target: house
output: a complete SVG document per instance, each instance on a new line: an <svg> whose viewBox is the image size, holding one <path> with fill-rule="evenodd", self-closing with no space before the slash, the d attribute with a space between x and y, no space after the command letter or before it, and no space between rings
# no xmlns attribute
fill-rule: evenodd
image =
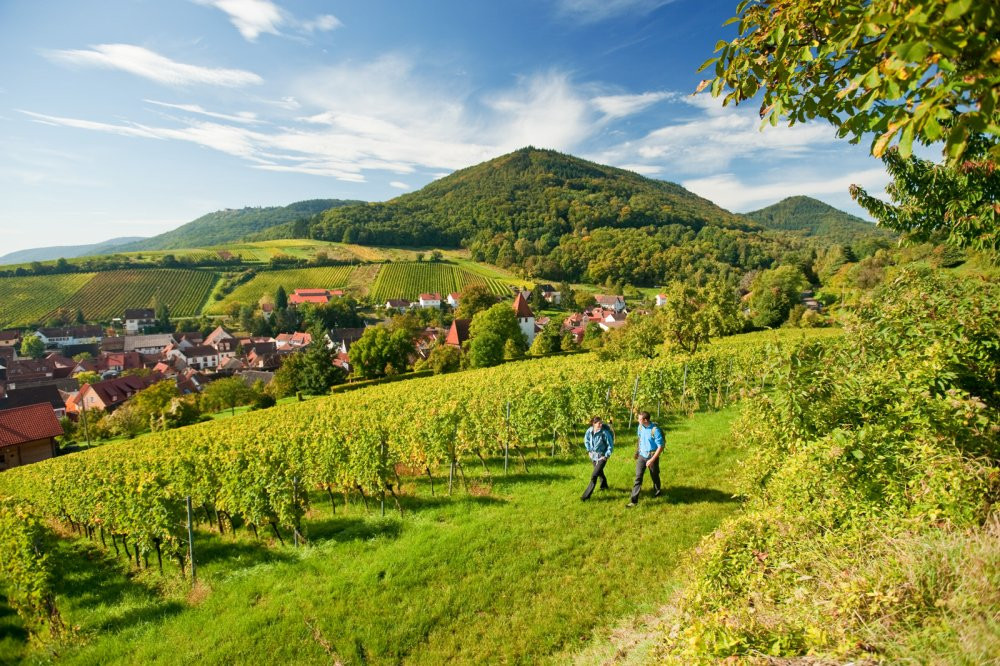
<svg viewBox="0 0 1000 666"><path fill-rule="evenodd" d="M128 335L124 336L124 343L122 351L127 352L137 352L141 354L158 354L167 347L176 343L172 334L166 333L161 334L139 335Z"/></svg>
<svg viewBox="0 0 1000 666"><path fill-rule="evenodd" d="M548 303L557 305L561 303L561 293L549 284L539 284L536 288L540 290L543 299Z"/></svg>
<svg viewBox="0 0 1000 666"><path fill-rule="evenodd" d="M209 345L191 345L193 346L181 347L177 346L170 349L166 354L167 358L173 359L183 362L184 366L188 368L195 368L199 370L214 369L218 367L220 363L220 356L217 350L213 347Z"/></svg>
<svg viewBox="0 0 1000 666"><path fill-rule="evenodd" d="M619 312L625 309L625 298L621 295L608 295L598 294L594 296L596 301L602 308L612 309Z"/></svg>
<svg viewBox="0 0 1000 666"><path fill-rule="evenodd" d="M459 306L461 297L459 293L453 292L449 293L446 300L450 307L455 308Z"/></svg>
<svg viewBox="0 0 1000 666"><path fill-rule="evenodd" d="M440 293L424 293L420 294L418 302L421 308L440 308L442 300Z"/></svg>
<svg viewBox="0 0 1000 666"><path fill-rule="evenodd" d="M464 342L470 338L469 331L471 319L454 319L445 340L445 344L461 349Z"/></svg>
<svg viewBox="0 0 1000 666"><path fill-rule="evenodd" d="M388 299L384 307L388 310L395 310L402 312L410 308L411 304L408 300L402 299Z"/></svg>
<svg viewBox="0 0 1000 666"><path fill-rule="evenodd" d="M327 342L327 349L337 349L344 354L348 353L353 343L360 339L366 330L365 326L360 328L336 328L329 330L325 337Z"/></svg>
<svg viewBox="0 0 1000 666"><path fill-rule="evenodd" d="M146 377L134 376L127 376L106 380L92 384L84 384L74 402L78 409L95 410L110 412L122 405L136 393L148 387L162 379L159 375L152 374ZM72 411L71 406L67 402L67 410Z"/></svg>
<svg viewBox="0 0 1000 666"><path fill-rule="evenodd" d="M225 339L235 338L229 331L222 326L218 326L203 340L203 344L215 347L218 342Z"/></svg>
<svg viewBox="0 0 1000 666"><path fill-rule="evenodd" d="M111 371L120 373L126 370L137 369L144 367L144 362L142 356L139 352L134 351L126 352L102 353L98 358L94 366L94 370L101 373Z"/></svg>
<svg viewBox="0 0 1000 666"><path fill-rule="evenodd" d="M657 307L661 307L665 305L667 301L667 295L660 293L658 293L655 298L655 303Z"/></svg>
<svg viewBox="0 0 1000 666"><path fill-rule="evenodd" d="M312 341L312 337L310 333L306 332L296 332L292 333L283 333L278 335L275 340L276 347L279 351L300 349L309 345Z"/></svg>
<svg viewBox="0 0 1000 666"><path fill-rule="evenodd" d="M156 319L154 309L142 308L144 309L126 309L124 316L124 324L125 332L129 334L138 334L148 327L156 326Z"/></svg>
<svg viewBox="0 0 1000 666"><path fill-rule="evenodd" d="M34 332L41 340L46 347L63 347L69 345L100 343L103 338L103 330L100 326L92 325L83 326L48 328L40 328Z"/></svg>
<svg viewBox="0 0 1000 666"><path fill-rule="evenodd" d="M58 449L54 438L65 434L50 404L44 403L0 410L0 471L44 460L55 456Z"/></svg>
<svg viewBox="0 0 1000 666"><path fill-rule="evenodd" d="M814 297L814 293L811 291L806 291L801 293L801 303L808 309L818 312L822 312L822 304Z"/></svg>
<svg viewBox="0 0 1000 666"><path fill-rule="evenodd" d="M219 357L220 364L227 360L235 357L240 347L240 342L234 336L217 340L211 347L215 349Z"/></svg>
<svg viewBox="0 0 1000 666"><path fill-rule="evenodd" d="M598 325L603 331L607 332L615 329L622 328L627 324L624 320L621 321L611 320L609 321L601 321Z"/></svg>
<svg viewBox="0 0 1000 666"><path fill-rule="evenodd" d="M534 314L523 294L519 292L515 298L513 308L518 319L519 326L526 339L529 346L532 344L536 334Z"/></svg>
<svg viewBox="0 0 1000 666"><path fill-rule="evenodd" d="M178 344L186 344L197 345L204 344L204 337L199 331L188 331L184 332L178 332L173 335Z"/></svg>
<svg viewBox="0 0 1000 666"><path fill-rule="evenodd" d="M2 330L0 333L0 347L12 347L17 348L20 346L22 337L21 331L17 330Z"/></svg>
<svg viewBox="0 0 1000 666"><path fill-rule="evenodd" d="M295 306L305 304L324 305L330 302L333 295L330 290L324 289L295 289L292 294L288 297L288 306Z"/></svg>
<svg viewBox="0 0 1000 666"><path fill-rule="evenodd" d="M252 387L259 381L266 387L273 381L274 373L264 371L248 370L237 375L250 387Z"/></svg>
<svg viewBox="0 0 1000 666"><path fill-rule="evenodd" d="M31 386L10 391L0 397L0 410L4 410L46 403L50 405L57 418L62 418L65 414L65 405L64 400L57 386L53 384L44 384L46 385Z"/></svg>

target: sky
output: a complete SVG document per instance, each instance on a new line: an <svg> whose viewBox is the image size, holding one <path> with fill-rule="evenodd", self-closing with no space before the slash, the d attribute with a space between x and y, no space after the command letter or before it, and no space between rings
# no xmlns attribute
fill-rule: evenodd
<svg viewBox="0 0 1000 666"><path fill-rule="evenodd" d="M730 210L743 213L801 193L863 216L846 191L851 182L882 193L888 177L866 147L835 138L834 127L820 121L761 130L755 104L725 107L706 94L691 95L704 75L697 72L720 38L731 38L733 27L721 27L734 11L736 0L536 0L472 1L112 0L3 0L0 4L0 254L30 247L92 243L119 236L152 236L218 209L283 205L314 197L386 201L457 170L529 145L550 148L680 184Z"/></svg>

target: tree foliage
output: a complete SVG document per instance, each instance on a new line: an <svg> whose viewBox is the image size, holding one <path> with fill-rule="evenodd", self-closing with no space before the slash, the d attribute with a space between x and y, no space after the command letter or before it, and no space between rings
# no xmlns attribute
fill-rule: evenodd
<svg viewBox="0 0 1000 666"><path fill-rule="evenodd" d="M372 378L404 372L409 364L409 357L414 351L412 336L406 328L401 327L393 330L386 326L380 325L368 327L359 339L351 347L349 352L351 365L358 376L365 378Z"/></svg>
<svg viewBox="0 0 1000 666"><path fill-rule="evenodd" d="M943 240L952 246L985 252L995 261L1000 261L1000 169L997 161L989 157L989 147L998 145L997 140L979 136L974 139L968 151L966 160L956 164L937 164L914 156L904 157L900 151L891 149L881 158L893 180L885 187L892 204L870 195L857 185L851 187L851 196L883 226L906 234L909 239L919 242Z"/></svg>
<svg viewBox="0 0 1000 666"><path fill-rule="evenodd" d="M33 334L27 334L22 339L19 352L21 356L36 359L41 358L45 352L45 345L39 337Z"/></svg>
<svg viewBox="0 0 1000 666"><path fill-rule="evenodd" d="M793 306L799 302L801 292L809 284L799 268L792 266L781 266L775 269L764 271L757 275L752 285L749 301L750 317L753 325L760 328L777 326L784 322Z"/></svg>
<svg viewBox="0 0 1000 666"><path fill-rule="evenodd" d="M839 136L849 136L855 142L874 132L871 153L880 157L895 140L901 157L909 157L913 142L928 144L943 141L947 157L953 164L963 159L972 136L983 133L1000 134L996 113L1000 103L1000 45L1000 7L997 3L961 0L743 0L730 23L738 24L738 36L730 41L721 40L716 47L717 56L707 61L701 69L714 66L715 78L703 82L716 97L726 92L723 103L747 101L762 92L761 118L775 126L781 117L793 123L822 118L837 126Z"/></svg>

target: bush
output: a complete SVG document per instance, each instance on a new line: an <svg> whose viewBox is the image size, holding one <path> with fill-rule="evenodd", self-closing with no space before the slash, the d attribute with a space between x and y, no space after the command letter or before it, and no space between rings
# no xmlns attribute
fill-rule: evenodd
<svg viewBox="0 0 1000 666"><path fill-rule="evenodd" d="M927 637L940 634L957 662L976 663L979 646L959 639L966 626L985 631L982 617L995 617L1000 607L996 593L971 598L958 588L952 564L939 557L931 567L919 563L909 548L930 552L934 544L957 541L956 551L973 550L991 528L989 515L1000 492L1000 389L997 382L1000 371L1000 289L994 284L965 282L945 275L904 273L869 295L843 338L804 344L777 376L774 391L750 396L733 431L747 453L739 482L747 501L745 510L704 542L663 648L672 656L696 661L733 655L822 656L840 660L909 653L911 661L924 662L939 649ZM990 588L979 573L968 572L963 587ZM995 581L998 555L985 554ZM940 601L961 598L953 606Z"/></svg>

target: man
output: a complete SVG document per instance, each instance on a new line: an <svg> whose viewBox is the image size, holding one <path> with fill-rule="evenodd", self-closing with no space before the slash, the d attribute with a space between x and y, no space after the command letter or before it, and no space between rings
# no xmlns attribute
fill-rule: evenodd
<svg viewBox="0 0 1000 666"><path fill-rule="evenodd" d="M603 470L613 450L614 434L610 427L603 424L601 417L596 416L591 419L591 427L586 430L584 444L593 465L592 475L589 484L580 499L584 501L589 499L596 485L599 478L601 482L601 489L605 491L608 487L608 482Z"/></svg>
<svg viewBox="0 0 1000 666"><path fill-rule="evenodd" d="M630 501L626 506L630 508L637 505L642 483L646 470L649 470L653 488L653 497L659 496L661 492L659 469L659 458L663 450L664 440L661 429L650 421L650 416L648 412L640 412L637 432L638 438L638 447L635 455L636 463L635 479Z"/></svg>

